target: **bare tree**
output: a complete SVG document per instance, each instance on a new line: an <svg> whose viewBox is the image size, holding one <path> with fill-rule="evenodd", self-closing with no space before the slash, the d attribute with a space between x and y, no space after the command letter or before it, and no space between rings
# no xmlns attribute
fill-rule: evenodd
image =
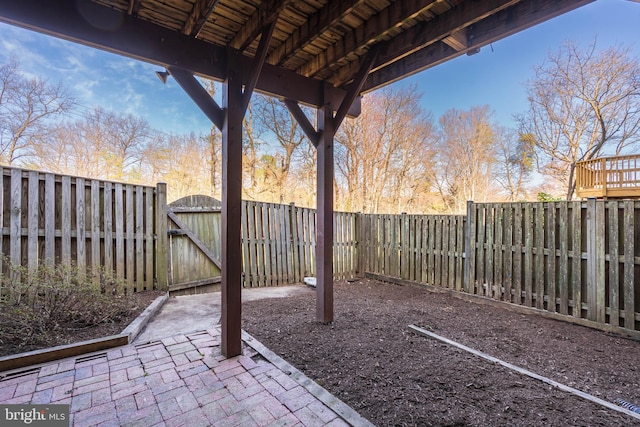
<svg viewBox="0 0 640 427"><path fill-rule="evenodd" d="M31 163L35 166L58 172L108 179L121 180L126 179L140 181L140 165L150 137L151 131L147 122L143 119L130 115L119 115L97 107L83 118L74 122L62 123L42 138L32 143Z"/></svg>
<svg viewBox="0 0 640 427"><path fill-rule="evenodd" d="M46 138L52 128L54 120L70 110L75 103L74 99L70 96L61 84L53 85L40 78L27 78L20 73L18 60L12 58L6 64L0 64L0 163L12 164L20 158L28 155L30 149L36 140L40 140Z"/></svg>
<svg viewBox="0 0 640 427"><path fill-rule="evenodd" d="M460 111L455 109L447 110L439 120L441 136L438 146L438 160L434 182L443 202L444 210L451 212L464 212L467 200L486 201L491 193L492 187L493 168L495 163L494 132L490 119L491 113L487 105L473 107L468 111Z"/></svg>
<svg viewBox="0 0 640 427"><path fill-rule="evenodd" d="M361 116L356 119L345 121L336 136L336 151L337 181L339 186L344 188L344 195L339 202L344 209L368 212L398 212L424 209L424 198L429 192L434 136L433 123L431 116L419 107L420 94L412 87L404 89L395 89L387 88L365 97Z"/></svg>
<svg viewBox="0 0 640 427"><path fill-rule="evenodd" d="M162 138L157 145L150 147L150 151L144 155L146 163L151 170L152 182L164 181L168 183L168 199L171 201L188 195L203 194L215 197L221 196L214 193L211 184L211 170L212 164L207 160L211 153L211 148L208 136L199 136L193 133L188 135L174 135Z"/></svg>
<svg viewBox="0 0 640 427"><path fill-rule="evenodd" d="M299 148L305 144L311 144L293 116L280 101L272 97L258 95L253 106L255 113L255 125L263 129L262 134L265 139L273 137L276 143L275 152L265 153L260 160L263 169L261 173L263 179L261 193L268 197L265 193L271 193L275 202L284 203L286 198L290 200L292 195L298 189L298 183L289 180L291 171L296 167L296 163L300 158Z"/></svg>
<svg viewBox="0 0 640 427"><path fill-rule="evenodd" d="M533 171L535 159L532 135L528 135L518 134L515 130L502 127L498 127L495 132L495 145L497 160L496 180L507 193L508 200L512 202L526 198L526 184Z"/></svg>
<svg viewBox="0 0 640 427"><path fill-rule="evenodd" d="M556 52L550 54L545 62L535 68L535 76L528 84L529 109L527 113L519 118L523 133L528 133L534 136L540 168L545 174L554 178L566 187L567 200L572 200L575 188L575 164L579 161L592 159L603 154L612 155L621 154L625 149L638 143L640 139L640 64L637 58L632 57L630 49L622 46L615 46L602 50L597 50L595 40L591 45L584 48L572 42L567 42Z"/></svg>

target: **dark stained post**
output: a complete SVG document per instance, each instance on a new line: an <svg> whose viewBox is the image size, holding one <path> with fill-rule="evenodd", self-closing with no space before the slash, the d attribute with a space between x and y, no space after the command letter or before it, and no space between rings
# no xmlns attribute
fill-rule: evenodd
<svg viewBox="0 0 640 427"><path fill-rule="evenodd" d="M328 323L333 321L333 229L333 215L334 203L333 194L334 172L334 151L333 142L335 131L335 122L333 118L331 105L327 104L318 110L318 131L320 135L317 147L317 240L316 244L317 280L316 316L318 321Z"/></svg>
<svg viewBox="0 0 640 427"><path fill-rule="evenodd" d="M222 354L226 357L233 357L241 354L241 273L242 269L241 234L242 157L242 122L244 114L242 84L239 67L234 55L230 54L228 60L228 74L223 85L223 96L222 100L225 117L222 130L222 248L221 303L222 307L221 324L221 344Z"/></svg>

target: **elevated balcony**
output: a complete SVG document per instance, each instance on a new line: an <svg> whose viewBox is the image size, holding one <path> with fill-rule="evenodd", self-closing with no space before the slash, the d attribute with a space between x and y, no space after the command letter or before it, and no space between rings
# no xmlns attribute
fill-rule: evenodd
<svg viewBox="0 0 640 427"><path fill-rule="evenodd" d="M640 155L624 155L626 156L605 157L576 163L576 195L581 198L595 197L605 199L609 199L640 198Z"/></svg>

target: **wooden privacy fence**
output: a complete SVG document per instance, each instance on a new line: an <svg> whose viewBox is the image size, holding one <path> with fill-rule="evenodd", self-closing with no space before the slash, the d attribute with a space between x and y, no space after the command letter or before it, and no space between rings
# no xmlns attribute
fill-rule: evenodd
<svg viewBox="0 0 640 427"><path fill-rule="evenodd" d="M129 293L153 288L166 289L166 257L155 257L156 251L166 250L166 220L166 186L160 183L157 188L4 167L0 169L1 184L0 189L0 252L12 264L32 269L42 263L51 266L58 264L77 266L79 274L91 275L95 281L99 280L99 269L124 282ZM0 280L6 279L9 272L9 263L2 263ZM158 221L156 215L161 215L164 221Z"/></svg>
<svg viewBox="0 0 640 427"><path fill-rule="evenodd" d="M243 257L243 287L276 286L303 282L304 277L315 276L316 213L314 209L297 207L293 204L288 205L248 201L242 201L241 221ZM170 205L168 209L169 245L169 289L174 290L195 286L202 286L220 282L220 255L221 213L219 207L214 206L212 199L201 196L189 196ZM358 214L338 212L334 214L334 278L339 279L355 277L357 273L357 251L356 228Z"/></svg>
<svg viewBox="0 0 640 427"><path fill-rule="evenodd" d="M640 226L640 201L598 201L591 199L585 202L528 203L508 204L470 204L469 282L466 291L517 304L640 331L640 281L638 281L640 248L636 241L640 234L636 225Z"/></svg>
<svg viewBox="0 0 640 427"><path fill-rule="evenodd" d="M630 330L640 330L640 201L598 201L591 199L585 202L478 204L469 202L467 215L374 215L334 212L334 278L339 279L361 276L366 272L436 286ZM4 259L31 270L42 263L76 265L80 273L96 278L100 268L125 282L128 293L148 289L168 289L168 283L186 285L215 283L220 273L220 208L197 197L166 207L166 185L150 187L10 168L0 168L0 249ZM243 201L242 208L243 287L252 287L299 283L306 276L315 276L316 210L288 205ZM9 263L0 260L0 288L10 272Z"/></svg>
<svg viewBox="0 0 640 427"><path fill-rule="evenodd" d="M464 238L465 216L443 215L362 215L360 219L362 228L361 233L362 239L359 247L361 260L364 271L386 276L401 278L422 283L434 284L452 289L461 290L463 282Z"/></svg>
<svg viewBox="0 0 640 427"><path fill-rule="evenodd" d="M316 213L314 209L297 207L293 204L287 205L247 201L242 201L242 208L243 287L275 286L302 282L305 276L315 276ZM355 277L357 268L357 252L356 229L357 214L352 213L334 212L334 278L339 279ZM196 211L191 215L200 215Z"/></svg>
<svg viewBox="0 0 640 427"><path fill-rule="evenodd" d="M640 242L640 201L598 201L590 199L586 202L483 204L469 203L467 216L409 215L364 215L361 221L363 238L359 248L364 271L461 291L515 304L632 330L640 330Z"/></svg>

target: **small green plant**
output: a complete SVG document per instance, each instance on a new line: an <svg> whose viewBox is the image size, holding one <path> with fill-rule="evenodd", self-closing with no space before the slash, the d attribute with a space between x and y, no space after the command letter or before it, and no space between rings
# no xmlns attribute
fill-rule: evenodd
<svg viewBox="0 0 640 427"><path fill-rule="evenodd" d="M79 270L76 266L59 264L55 266L40 265L31 269L10 263L5 257L2 262L4 273L0 278L0 344L7 343L27 347L48 343L51 336L64 329L79 330L98 325L102 323L118 321L133 309L132 299L125 294L123 283L115 280L103 271L99 271L95 277Z"/></svg>

